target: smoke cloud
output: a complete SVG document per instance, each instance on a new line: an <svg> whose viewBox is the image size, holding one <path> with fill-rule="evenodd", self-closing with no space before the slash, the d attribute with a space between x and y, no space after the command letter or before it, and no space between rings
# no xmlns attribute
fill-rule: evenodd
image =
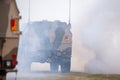
<svg viewBox="0 0 120 80"><path fill-rule="evenodd" d="M112 73L110 74L115 73L120 74L120 62L119 64L120 58L119 59L120 53L120 37L119 39L120 33L120 8L119 10L120 4L120 0L71 0L72 8L71 13L71 17L72 31L73 35L72 37L73 41L72 48L73 48L72 53L72 66L71 70L74 71L84 71L90 73ZM24 14L21 15L28 15L26 14L25 14L27 9L26 10L22 10L24 9L27 2L27 1L23 3L23 1L21 2L22 4L19 3L20 1L18 0L18 2L21 7L20 8L20 12ZM35 42L38 42L36 34L33 39L33 36L30 37L30 40L35 40ZM21 45L23 44L27 44L27 42L23 42L25 43L21 43ZM24 16L23 19L27 20L26 16L25 18ZM32 49L36 49L35 47L31 47ZM22 54L22 50L18 52ZM24 28L26 27L23 27L20 29ZM24 47L26 46L22 46L20 47ZM20 62L24 62L24 59L23 61ZM39 67L39 68L41 67L37 65ZM45 67L44 67L45 69L47 68ZM37 31L32 31L35 32ZM39 44L34 44L37 45ZM36 46L39 47L41 46ZM18 59L21 60L23 59Z"/></svg>
<svg viewBox="0 0 120 80"><path fill-rule="evenodd" d="M119 0L106 0L104 1L102 0L97 2L97 6L96 4L89 12L86 19L85 24L83 24L83 28L81 34L81 39L83 47L85 47L87 49L92 50L95 55L94 58L89 61L88 62L85 66L85 72L91 73L95 73L118 74L120 73L120 63L119 65L120 57L119 59L120 53L120 21L120 17Z"/></svg>

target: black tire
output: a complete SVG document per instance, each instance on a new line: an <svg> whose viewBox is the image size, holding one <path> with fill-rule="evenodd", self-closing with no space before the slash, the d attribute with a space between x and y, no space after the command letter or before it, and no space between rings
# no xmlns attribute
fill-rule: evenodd
<svg viewBox="0 0 120 80"><path fill-rule="evenodd" d="M6 80L6 74L7 74L6 70L0 70L0 80Z"/></svg>
<svg viewBox="0 0 120 80"><path fill-rule="evenodd" d="M61 72L64 73L69 73L70 71L71 66L71 62L65 62L67 63L62 63L61 66Z"/></svg>
<svg viewBox="0 0 120 80"><path fill-rule="evenodd" d="M51 62L50 64L50 68L51 72L58 72L59 64L54 62Z"/></svg>
<svg viewBox="0 0 120 80"><path fill-rule="evenodd" d="M6 75L2 75L0 79L1 80L6 80Z"/></svg>

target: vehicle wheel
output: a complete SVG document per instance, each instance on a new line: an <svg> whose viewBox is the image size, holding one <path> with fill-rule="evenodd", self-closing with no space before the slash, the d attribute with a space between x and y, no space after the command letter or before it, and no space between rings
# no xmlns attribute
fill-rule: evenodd
<svg viewBox="0 0 120 80"><path fill-rule="evenodd" d="M3 75L1 80L6 80L6 75Z"/></svg>
<svg viewBox="0 0 120 80"><path fill-rule="evenodd" d="M71 66L71 62L65 62L67 63L62 63L61 66L61 72L64 73L69 73L70 71Z"/></svg>
<svg viewBox="0 0 120 80"><path fill-rule="evenodd" d="M50 68L51 72L58 72L59 64L54 62L51 62L50 64Z"/></svg>
<svg viewBox="0 0 120 80"><path fill-rule="evenodd" d="M6 80L6 76L7 72L4 70L0 70L0 80Z"/></svg>

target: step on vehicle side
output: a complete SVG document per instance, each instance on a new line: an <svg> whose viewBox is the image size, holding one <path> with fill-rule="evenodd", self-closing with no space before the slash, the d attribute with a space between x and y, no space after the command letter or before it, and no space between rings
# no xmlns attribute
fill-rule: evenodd
<svg viewBox="0 0 120 80"><path fill-rule="evenodd" d="M19 15L19 11L17 7L16 2L15 0L0 0L0 80L6 80L6 74L9 72L17 72L17 70L13 68L17 67L16 66L18 62L17 61L17 55L18 49L19 37L21 33L19 30L19 21L20 17Z"/></svg>

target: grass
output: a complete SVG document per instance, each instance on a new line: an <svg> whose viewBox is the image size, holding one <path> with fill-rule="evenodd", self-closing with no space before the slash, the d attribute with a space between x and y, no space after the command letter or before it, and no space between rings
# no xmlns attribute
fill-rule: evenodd
<svg viewBox="0 0 120 80"><path fill-rule="evenodd" d="M94 75L90 75L86 76L90 79L95 80L120 80L120 75L114 74L108 74L110 75L102 74L96 74Z"/></svg>
<svg viewBox="0 0 120 80"><path fill-rule="evenodd" d="M94 75L90 74L76 73L72 73L68 74L64 73L66 74L58 73L46 74L36 73L35 74L31 74L26 76L18 76L17 80L120 80L120 75L111 75L97 74L92 74ZM7 80L15 80L11 78L12 79L8 78Z"/></svg>

